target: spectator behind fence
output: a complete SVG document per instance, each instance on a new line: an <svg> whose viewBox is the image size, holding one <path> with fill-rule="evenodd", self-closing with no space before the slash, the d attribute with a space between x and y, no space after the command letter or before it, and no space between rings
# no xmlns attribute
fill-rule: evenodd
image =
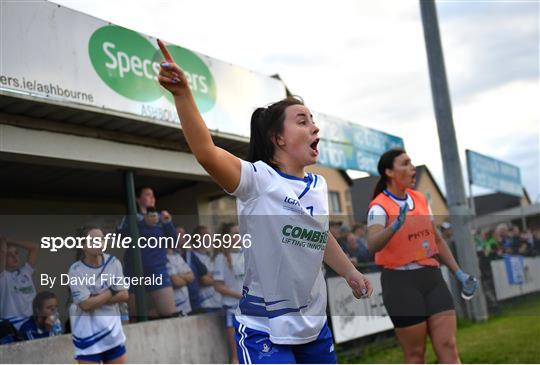
<svg viewBox="0 0 540 365"><path fill-rule="evenodd" d="M514 254L520 254L522 242L521 237L521 231L519 227L517 226L511 226L511 228L509 231L510 249L507 253Z"/></svg>
<svg viewBox="0 0 540 365"><path fill-rule="evenodd" d="M361 224L355 224L352 228L352 232L356 239L356 243L358 247L359 253L357 257L358 263L370 263L374 261L374 256L370 253L367 245L366 236L366 232L365 225Z"/></svg>
<svg viewBox="0 0 540 365"><path fill-rule="evenodd" d="M153 276L162 278L160 285L145 286L145 289L149 294L152 304L151 316L170 317L175 313L174 296L172 285L167 269L167 249L165 245L155 247L141 247L141 255L143 267L143 276L148 277ZM137 217L139 236L144 239L165 237L176 238L176 231L172 221L171 215L166 211L158 213L155 207L156 200L153 191L150 187L143 187L138 189L136 193L138 212ZM124 260L126 276L133 276L132 250L125 250ZM134 286L130 290L129 308L130 314L130 318L134 321L137 313ZM130 235L127 217L124 217L118 228L119 232L126 236Z"/></svg>
<svg viewBox="0 0 540 365"><path fill-rule="evenodd" d="M214 263L213 257L211 256L210 249L205 247L204 242L210 242L207 240L211 239L211 233L208 227L201 225L194 229L192 237L194 252L197 257L207 268L208 272L200 281L199 297L200 301L200 306L203 312L215 312L221 310L221 295L215 291L213 279Z"/></svg>
<svg viewBox="0 0 540 365"><path fill-rule="evenodd" d="M533 229L533 245L534 243L535 253L536 255L540 255L540 227L537 227Z"/></svg>
<svg viewBox="0 0 540 365"><path fill-rule="evenodd" d="M191 246L186 245L182 247L181 254L185 261L191 269L194 275L194 280L187 285L189 295L191 310L191 314L197 314L202 312L200 294L201 282L211 282L211 276L209 275L207 267L202 263L192 249L190 248ZM178 227L177 232L181 232L181 227Z"/></svg>
<svg viewBox="0 0 540 365"><path fill-rule="evenodd" d="M535 256L534 242L534 238L532 233L530 229L526 229L520 234L519 245L518 253L521 255L528 256Z"/></svg>
<svg viewBox="0 0 540 365"><path fill-rule="evenodd" d="M194 278L194 274L189 266L185 261L178 251L174 250L172 246L167 249L167 257L168 261L167 266L168 272L170 276L174 292L175 308L177 314L184 316L191 312L191 308L189 294L187 285L193 282Z"/></svg>
<svg viewBox="0 0 540 365"><path fill-rule="evenodd" d="M123 283L124 277L121 262L116 257L102 252L102 248L84 246L82 258L74 263L69 269L70 287L73 299L74 307L70 310L72 338L75 351L75 359L82 363L125 363L127 359L124 343L126 339L122 327L119 304L127 301L129 285ZM79 229L78 237L103 237L103 232L96 226L86 226ZM81 280L85 278L95 278L95 284L88 280ZM110 282L114 276L118 282Z"/></svg>
<svg viewBox="0 0 540 365"><path fill-rule="evenodd" d="M342 224L341 222L335 221L330 221L329 224L329 228L330 232L336 239L337 240L341 236L340 232L340 228Z"/></svg>
<svg viewBox="0 0 540 365"><path fill-rule="evenodd" d="M32 303L33 311L32 317L25 322L21 327L19 331L21 339L30 340L52 336L61 334L62 332L58 310L58 299L54 293L48 291L44 291L37 294Z"/></svg>
<svg viewBox="0 0 540 365"><path fill-rule="evenodd" d="M36 294L36 290L33 282L32 277L37 260L38 250L38 246L31 242L11 239L0 236L0 320L5 320L10 321L17 330L32 316L32 302ZM26 262L20 259L18 247L26 250L28 254Z"/></svg>
<svg viewBox="0 0 540 365"><path fill-rule="evenodd" d="M244 254L240 249L230 247L226 248L222 246L215 250L214 282L214 286L217 292L221 293L222 303L222 307L225 313L225 323L226 331L230 352L230 363L238 363L237 349L234 337L235 332L233 323L234 313L242 296L242 290L245 273L244 260ZM233 243L239 232L239 228L237 224L230 223L222 225L221 234L221 238L225 241L230 239ZM230 236L226 240L224 236Z"/></svg>
<svg viewBox="0 0 540 365"><path fill-rule="evenodd" d="M498 225L497 226L495 230L494 237L502 248L505 254L506 253L512 253L512 241L507 224L503 223L502 223Z"/></svg>

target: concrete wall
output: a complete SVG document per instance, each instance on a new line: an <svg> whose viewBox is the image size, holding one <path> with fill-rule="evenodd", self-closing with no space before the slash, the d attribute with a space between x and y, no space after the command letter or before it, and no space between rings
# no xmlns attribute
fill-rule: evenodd
<svg viewBox="0 0 540 365"><path fill-rule="evenodd" d="M124 326L124 330L127 338L126 345L129 363L228 363L228 353L222 315L198 315L190 317L154 321ZM0 363L74 363L74 351L70 335L61 336L0 346Z"/></svg>

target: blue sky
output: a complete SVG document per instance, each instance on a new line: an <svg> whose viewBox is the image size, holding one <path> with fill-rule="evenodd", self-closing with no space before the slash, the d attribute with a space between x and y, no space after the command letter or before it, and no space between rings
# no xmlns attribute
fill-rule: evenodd
<svg viewBox="0 0 540 365"><path fill-rule="evenodd" d="M367 1L343 0L336 2L302 0L262 2L232 0L225 2L203 0L193 1L147 1L143 0L89 1L55 1L60 4L219 59L267 74L279 74L292 92L303 97L309 108L402 137L414 163L427 165L444 190L444 182L439 143L433 110L419 5L417 0L387 0ZM438 1L437 6L456 131L463 167L465 162L464 150L470 149L521 167L522 180L533 201L540 199L540 145L539 22L539 3L535 1ZM490 191L475 188L475 193L485 193Z"/></svg>

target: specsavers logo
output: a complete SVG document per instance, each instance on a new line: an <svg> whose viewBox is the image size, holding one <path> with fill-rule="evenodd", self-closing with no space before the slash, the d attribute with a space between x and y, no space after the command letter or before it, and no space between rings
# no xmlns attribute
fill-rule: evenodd
<svg viewBox="0 0 540 365"><path fill-rule="evenodd" d="M109 25L98 29L91 36L88 47L91 62L97 74L109 87L119 94L134 101L149 102L156 100L164 96L173 104L172 95L158 84L157 77L160 67L159 62L164 59L159 49L138 33L118 26ZM191 89L201 113L207 112L214 106L216 98L216 87L213 76L205 63L194 53L186 49L176 46L167 46L172 56L185 72Z"/></svg>

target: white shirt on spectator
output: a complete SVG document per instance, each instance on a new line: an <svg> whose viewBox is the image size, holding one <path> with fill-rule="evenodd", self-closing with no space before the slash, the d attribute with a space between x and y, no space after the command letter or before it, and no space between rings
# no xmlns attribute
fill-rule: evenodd
<svg viewBox="0 0 540 365"><path fill-rule="evenodd" d="M232 268L229 267L227 259L223 253L219 253L215 258L214 269L214 281L223 281L226 287L241 294L245 273L244 260L244 256L242 252L231 252L230 255L231 256ZM222 306L228 309L235 309L238 305L239 299L226 295L222 295Z"/></svg>
<svg viewBox="0 0 540 365"><path fill-rule="evenodd" d="M81 260L74 263L69 270L69 278L83 278L96 277L95 285L73 284L70 279L70 288L74 304L76 304L75 313L71 313L71 320L72 338L76 356L98 354L104 352L125 343L125 336L122 328L119 304L105 304L90 312L82 311L79 304L93 295L98 294L109 288L115 291L128 290L130 285L114 285L109 279L102 281L100 277L110 278L109 275L123 278L123 272L121 263L116 257L103 253L103 264L99 267L91 267Z"/></svg>
<svg viewBox="0 0 540 365"><path fill-rule="evenodd" d="M32 280L32 276L34 269L30 264L26 263L21 267L13 272L5 270L0 273L0 319L5 320L9 320L18 331L22 325L32 314L32 302L36 294L36 290Z"/></svg>
<svg viewBox="0 0 540 365"><path fill-rule="evenodd" d="M206 286L200 285L199 294L201 307L207 309L219 309L222 307L221 302L221 294L216 291L212 285ZM193 251L202 263L207 267L208 273L212 273L214 270L214 263L209 255L204 254L196 251Z"/></svg>
<svg viewBox="0 0 540 365"><path fill-rule="evenodd" d="M191 273L192 271L188 264L184 260L180 254L175 252L167 255L168 262L167 264L167 268L169 275L173 275ZM191 308L188 289L187 285L179 288L174 288L174 296L176 308L176 311L185 314L191 313Z"/></svg>

